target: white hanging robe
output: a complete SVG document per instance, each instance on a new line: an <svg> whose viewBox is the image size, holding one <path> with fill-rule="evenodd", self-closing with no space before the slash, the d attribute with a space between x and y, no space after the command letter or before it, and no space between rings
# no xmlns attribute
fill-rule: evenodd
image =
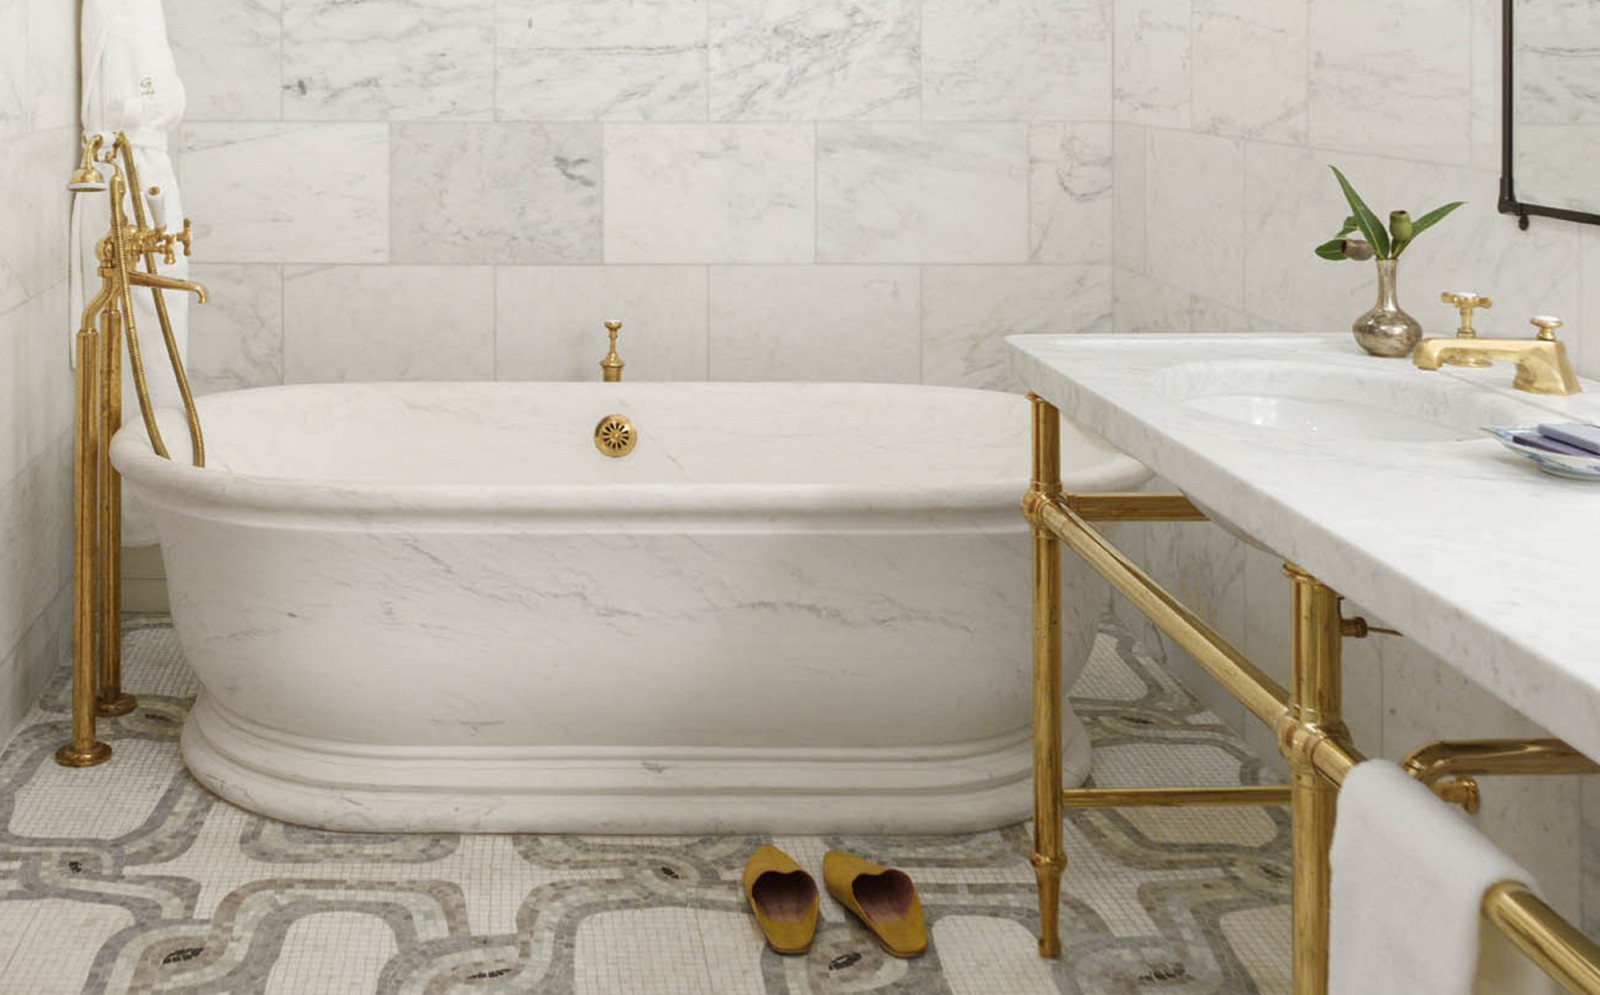
<svg viewBox="0 0 1600 995"><path fill-rule="evenodd" d="M186 96L167 37L161 0L83 0L81 21L82 79L81 125L86 135L103 134L108 150L119 130L128 136L143 188L159 187L164 194L167 229L180 230L185 212L168 148L169 132L181 122ZM75 334L85 303L100 287L94 248L109 226L108 202L104 193L77 194L73 214L72 330ZM182 402L172 373L152 295L148 288L132 288L135 321L152 403L157 407L179 407ZM186 355L189 294L168 291L164 296L180 355ZM130 506L124 522L124 545L148 545L156 539L143 514ZM123 424L142 422L124 345ZM179 249L176 264L168 265L157 255L159 273L186 280L189 264ZM174 458L182 460L189 450L187 433L165 439ZM134 217L131 199L123 204L130 220Z"/></svg>

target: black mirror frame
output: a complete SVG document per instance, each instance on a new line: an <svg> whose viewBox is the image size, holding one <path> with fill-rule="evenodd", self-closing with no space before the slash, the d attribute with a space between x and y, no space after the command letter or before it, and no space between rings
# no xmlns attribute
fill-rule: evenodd
<svg viewBox="0 0 1600 995"><path fill-rule="evenodd" d="M1581 223L1600 225L1600 214L1533 204L1520 201L1516 198L1513 175L1514 153L1514 129L1513 106L1514 100L1513 9L1515 0L1503 0L1502 93L1502 167L1498 205L1500 213L1516 216L1519 229L1528 230L1531 215Z"/></svg>

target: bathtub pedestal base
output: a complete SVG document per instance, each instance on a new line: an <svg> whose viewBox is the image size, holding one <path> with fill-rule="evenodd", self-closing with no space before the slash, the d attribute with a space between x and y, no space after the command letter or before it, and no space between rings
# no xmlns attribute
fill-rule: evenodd
<svg viewBox="0 0 1600 995"><path fill-rule="evenodd" d="M189 769L210 790L240 807L283 821L331 830L381 832L686 833L947 833L985 830L1022 821L1032 813L1030 730L973 743L873 749L750 747L649 750L632 747L381 747L286 735L235 715L202 693L182 733L182 752ZM1088 736L1075 715L1063 709L1064 770L1069 786L1081 783L1089 768Z"/></svg>

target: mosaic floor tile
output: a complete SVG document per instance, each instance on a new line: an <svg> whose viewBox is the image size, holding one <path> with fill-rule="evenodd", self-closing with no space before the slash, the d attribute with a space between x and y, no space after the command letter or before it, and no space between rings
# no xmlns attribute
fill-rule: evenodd
<svg viewBox="0 0 1600 995"><path fill-rule="evenodd" d="M242 811L210 795L183 770L176 741L196 689L167 620L141 617L125 629L125 667L140 710L100 726L116 753L113 763L83 772L58 768L51 754L69 736L68 674L60 672L0 756L0 992L33 995L152 993L295 995L832 995L849 992L919 995L1125 995L1160 990L1196 995L1287 994L1289 870L1287 816L1281 809L1095 810L1069 816L1061 961L1043 961L1034 952L1036 913L1027 824L976 834L918 837L790 836L769 839L817 872L825 849L842 848L910 872L923 895L932 939L926 956L908 963L885 955L862 926L825 898L816 942L804 957L780 957L765 949L739 891L743 860L766 836L647 837L342 834L283 824ZM1258 783L1264 771L1245 745L1108 621L1072 697L1097 746L1095 781L1110 785Z"/></svg>

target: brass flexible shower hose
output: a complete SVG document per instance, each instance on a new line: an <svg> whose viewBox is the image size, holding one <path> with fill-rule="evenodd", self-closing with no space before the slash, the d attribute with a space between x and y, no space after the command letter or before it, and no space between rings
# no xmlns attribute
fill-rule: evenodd
<svg viewBox="0 0 1600 995"><path fill-rule="evenodd" d="M194 467L205 467L205 448L199 417L171 323L163 292L160 288L150 288L169 359L180 394L191 439ZM140 351L130 285L124 280L123 289L129 359L142 417L153 446L158 455L171 459L156 423ZM133 158L131 144L124 141L120 143L136 224L142 228L147 224L143 190ZM121 204L114 204L113 224L119 257L127 260L124 227ZM157 267L154 250L142 253L146 273L157 274Z"/></svg>

